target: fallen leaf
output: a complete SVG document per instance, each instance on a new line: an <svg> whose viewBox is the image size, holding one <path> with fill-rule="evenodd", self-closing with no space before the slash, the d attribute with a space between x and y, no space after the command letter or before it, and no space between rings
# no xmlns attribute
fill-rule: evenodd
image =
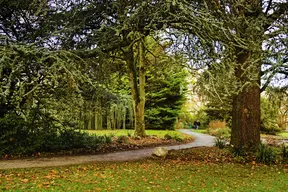
<svg viewBox="0 0 288 192"><path fill-rule="evenodd" d="M26 179L20 180L24 183L26 183L30 180Z"/></svg>

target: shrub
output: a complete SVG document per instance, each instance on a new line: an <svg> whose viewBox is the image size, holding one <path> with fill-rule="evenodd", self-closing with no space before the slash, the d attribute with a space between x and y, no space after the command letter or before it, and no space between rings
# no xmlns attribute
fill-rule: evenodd
<svg viewBox="0 0 288 192"><path fill-rule="evenodd" d="M260 131L267 134L273 134L275 135L276 133L281 131L277 123L279 118L279 110L277 106L275 106L275 103L267 98L261 97L261 122Z"/></svg>
<svg viewBox="0 0 288 192"><path fill-rule="evenodd" d="M288 158L288 152L286 147L283 143L282 148L282 156L285 160L286 159Z"/></svg>
<svg viewBox="0 0 288 192"><path fill-rule="evenodd" d="M215 121L211 121L208 126L209 128L209 129L213 130L221 128L226 128L226 122L225 121L213 120Z"/></svg>
<svg viewBox="0 0 288 192"><path fill-rule="evenodd" d="M246 155L244 148L245 147L238 147L238 148L231 146L231 152L233 157L242 157Z"/></svg>
<svg viewBox="0 0 288 192"><path fill-rule="evenodd" d="M222 128L210 129L207 131L212 135L217 137L221 137L228 138L230 137L231 132L230 128L226 127Z"/></svg>
<svg viewBox="0 0 288 192"><path fill-rule="evenodd" d="M43 146L46 144L48 139L50 140L57 138L57 127L52 124L52 118L51 122L44 120L39 120L35 119L34 123L29 123L22 117L15 114L6 114L5 117L0 119L0 156L5 154L14 155L32 154L38 152L44 148Z"/></svg>
<svg viewBox="0 0 288 192"><path fill-rule="evenodd" d="M60 149L64 149L83 148L87 148L98 149L101 145L112 142L112 137L107 135L101 136L93 135L89 135L89 133L76 131L72 129L66 129L62 131L61 131L59 136L58 137L59 142L60 140L61 145Z"/></svg>
<svg viewBox="0 0 288 192"><path fill-rule="evenodd" d="M132 131L127 131L127 136L130 137L132 136Z"/></svg>
<svg viewBox="0 0 288 192"><path fill-rule="evenodd" d="M260 129L261 132L266 134L275 135L281 131L281 130L276 122L271 122L268 120L261 120L261 124Z"/></svg>
<svg viewBox="0 0 288 192"><path fill-rule="evenodd" d="M215 142L215 146L219 148L220 149L221 149L225 148L227 141L224 137L216 137Z"/></svg>
<svg viewBox="0 0 288 192"><path fill-rule="evenodd" d="M40 152L57 152L63 150L75 149L80 148L97 149L103 144L112 142L112 137L104 135L104 136L89 135L88 133L76 131L72 129L63 128L61 129L48 122L43 122L37 121L32 125L31 123L27 123L22 117L16 115L8 114L4 118L0 118L0 156L7 155L29 155L34 154Z"/></svg>
<svg viewBox="0 0 288 192"><path fill-rule="evenodd" d="M166 134L165 133L164 138L168 140L172 139L172 136L170 134Z"/></svg>
<svg viewBox="0 0 288 192"><path fill-rule="evenodd" d="M164 137L165 139L169 140L173 139L177 141L183 141L184 139L180 136L176 134L172 135L168 134L165 134Z"/></svg>
<svg viewBox="0 0 288 192"><path fill-rule="evenodd" d="M258 148L258 150L256 158L257 161L265 164L268 164L276 162L276 154L274 149L268 146L261 143Z"/></svg>
<svg viewBox="0 0 288 192"><path fill-rule="evenodd" d="M129 138L128 137L123 135L124 136L120 136L117 138L117 142L120 143L128 143L129 142Z"/></svg>

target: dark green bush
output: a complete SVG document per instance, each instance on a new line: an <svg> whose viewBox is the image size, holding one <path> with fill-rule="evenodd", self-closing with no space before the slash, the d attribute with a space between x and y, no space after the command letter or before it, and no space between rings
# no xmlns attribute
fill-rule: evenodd
<svg viewBox="0 0 288 192"><path fill-rule="evenodd" d="M164 138L168 140L172 139L172 136L170 134L166 134L165 133Z"/></svg>
<svg viewBox="0 0 288 192"><path fill-rule="evenodd" d="M173 139L177 141L183 141L184 139L178 135L176 133L175 135L165 134L164 137L164 139L170 140Z"/></svg>
<svg viewBox="0 0 288 192"><path fill-rule="evenodd" d="M285 160L286 159L288 158L288 151L285 145L283 143L282 148L282 156Z"/></svg>
<svg viewBox="0 0 288 192"><path fill-rule="evenodd" d="M21 117L16 115L10 114L9 114L2 118L0 120L0 128L1 126L0 133L0 155L3 154L13 154L17 155L24 154L28 154L33 153L37 151L37 148L42 145L43 142L41 138L45 132L35 129L33 130L29 128L30 125Z"/></svg>
<svg viewBox="0 0 288 192"><path fill-rule="evenodd" d="M262 163L267 164L275 163L276 161L276 153L274 149L266 145L262 144L260 144L258 148L256 159L257 161Z"/></svg>
<svg viewBox="0 0 288 192"><path fill-rule="evenodd" d="M232 154L233 157L244 157L246 155L244 147L237 147L239 148L231 146L230 150Z"/></svg>
<svg viewBox="0 0 288 192"><path fill-rule="evenodd" d="M127 136L121 135L123 136L119 136L117 139L117 142L120 143L128 143L129 142L129 138Z"/></svg>
<svg viewBox="0 0 288 192"><path fill-rule="evenodd" d="M29 123L23 118L14 114L7 114L4 118L0 118L0 156L6 155L29 155L34 154L40 152L57 152L63 150L76 149L80 148L91 149L97 149L103 144L112 142L112 137L104 135L105 136L90 135L85 132L81 132L70 129L60 128L53 125L53 123L49 123L37 121L33 124Z"/></svg>
<svg viewBox="0 0 288 192"><path fill-rule="evenodd" d="M224 137L216 137L215 142L215 146L219 148L220 149L221 149L225 148L227 141Z"/></svg>

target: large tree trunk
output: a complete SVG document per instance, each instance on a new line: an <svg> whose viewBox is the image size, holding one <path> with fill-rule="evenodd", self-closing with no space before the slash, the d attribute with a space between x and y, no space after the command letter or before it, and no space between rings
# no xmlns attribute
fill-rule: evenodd
<svg viewBox="0 0 288 192"><path fill-rule="evenodd" d="M250 150L256 149L260 143L260 85L260 64L254 64L248 59L252 56L243 50L237 48L237 66L235 70L235 74L239 82L241 87L239 91L235 94L233 98L232 121L232 125L231 144L236 148L242 148ZM252 67L251 65L256 65Z"/></svg>

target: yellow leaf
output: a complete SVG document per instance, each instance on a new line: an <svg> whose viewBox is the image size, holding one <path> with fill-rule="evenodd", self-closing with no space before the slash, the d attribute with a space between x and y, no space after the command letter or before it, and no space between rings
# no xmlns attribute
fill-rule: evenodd
<svg viewBox="0 0 288 192"><path fill-rule="evenodd" d="M57 171L53 170L49 171L54 174L57 174Z"/></svg>
<svg viewBox="0 0 288 192"><path fill-rule="evenodd" d="M26 179L20 180L24 183L26 183L30 180Z"/></svg>

